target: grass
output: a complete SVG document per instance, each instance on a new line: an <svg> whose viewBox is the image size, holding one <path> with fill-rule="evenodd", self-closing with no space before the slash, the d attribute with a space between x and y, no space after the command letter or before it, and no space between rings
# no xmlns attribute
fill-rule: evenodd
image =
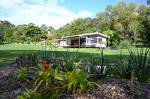
<svg viewBox="0 0 150 99"><path fill-rule="evenodd" d="M41 51L44 47L44 45L35 45L19 44L6 44L4 45L0 45L0 68L4 67L8 64L15 62L15 59L19 56L23 54L37 53ZM66 49L60 48L54 48L53 46L53 48L49 46L47 46L47 50L49 51L51 50L56 52L61 55L61 54L66 52L67 50L75 52L76 51L80 52L79 53L79 58L82 59L91 58L95 56L98 56L100 54L100 50L96 48L79 48L81 49L75 48ZM113 63L117 61L119 56L119 50L104 50L105 60L108 62ZM123 56L128 57L129 54L127 50L123 50Z"/></svg>

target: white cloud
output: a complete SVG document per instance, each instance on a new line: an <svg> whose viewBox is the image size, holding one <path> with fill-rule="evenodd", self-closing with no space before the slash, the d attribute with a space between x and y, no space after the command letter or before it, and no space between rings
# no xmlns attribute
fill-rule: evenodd
<svg viewBox="0 0 150 99"><path fill-rule="evenodd" d="M89 11L83 10L82 10L77 13L73 12L70 10L64 7L59 5L60 2L66 2L63 0L49 0L44 2L44 0L29 0L31 1L23 0L0 0L0 6L1 10L0 11L2 12L0 15L0 19L5 20L7 20L16 24L26 24L32 22L40 26L40 25L45 24L49 26L52 26L57 29L70 22L77 18L82 17L84 18L87 17L91 16L91 14Z"/></svg>

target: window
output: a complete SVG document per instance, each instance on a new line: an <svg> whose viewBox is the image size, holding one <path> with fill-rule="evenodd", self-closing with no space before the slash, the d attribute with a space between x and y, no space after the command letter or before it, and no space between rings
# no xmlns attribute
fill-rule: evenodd
<svg viewBox="0 0 150 99"><path fill-rule="evenodd" d="M102 38L98 38L98 42L102 42Z"/></svg>
<svg viewBox="0 0 150 99"><path fill-rule="evenodd" d="M97 43L97 38L93 38L93 43Z"/></svg>

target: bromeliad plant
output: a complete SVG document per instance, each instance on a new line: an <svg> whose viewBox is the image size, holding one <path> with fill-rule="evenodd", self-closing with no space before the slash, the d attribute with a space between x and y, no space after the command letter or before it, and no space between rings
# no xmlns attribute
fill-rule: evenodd
<svg viewBox="0 0 150 99"><path fill-rule="evenodd" d="M22 96L18 96L18 99L42 99L41 95L31 90L26 89L26 91L24 92Z"/></svg>
<svg viewBox="0 0 150 99"><path fill-rule="evenodd" d="M53 69L51 68L47 61L44 61L43 64L40 65L40 69L37 75L36 81L35 82L35 86L36 86L34 90L37 91L40 89L40 91L48 90L52 90L54 88L55 91L55 88L54 87L58 87L58 88L62 85L61 80L63 83L64 78L63 74L60 72L59 72L57 68Z"/></svg>
<svg viewBox="0 0 150 99"><path fill-rule="evenodd" d="M68 89L67 87L68 92L79 93L77 92L81 93L87 91L88 87L89 89L90 84L88 80L88 74L86 72L74 70L70 72L68 72L66 76L67 76L67 83Z"/></svg>
<svg viewBox="0 0 150 99"><path fill-rule="evenodd" d="M43 88L46 90L47 90L49 86L48 86L50 82L50 75L51 77L49 70L49 64L45 61L43 64L39 65L40 69L37 75L36 81L35 82L35 86L36 86L34 90L35 91L36 91L40 88L42 87Z"/></svg>
<svg viewBox="0 0 150 99"><path fill-rule="evenodd" d="M62 95L63 90L64 91L63 89L67 89L63 87L67 87L62 85L65 85L64 80L65 82L65 78L61 72L57 70L59 69L55 68L57 69L52 69L48 63L47 61L43 61L43 63L39 65L39 69L37 73L35 73L37 74L32 76L35 76L35 80L33 86L34 84L33 89L32 87L30 91L28 91L24 92L29 94L27 94L25 94L19 97L23 97L25 98L21 98L23 99L27 99L25 97L26 97L26 95L28 95L28 97L30 97L31 98L27 98L28 99L32 99L33 96L34 98L37 94L39 97L43 97L38 99L51 99L56 98Z"/></svg>
<svg viewBox="0 0 150 99"><path fill-rule="evenodd" d="M27 69L22 67L18 69L17 69L16 73L17 77L18 78L20 83L23 84L25 82L27 75Z"/></svg>

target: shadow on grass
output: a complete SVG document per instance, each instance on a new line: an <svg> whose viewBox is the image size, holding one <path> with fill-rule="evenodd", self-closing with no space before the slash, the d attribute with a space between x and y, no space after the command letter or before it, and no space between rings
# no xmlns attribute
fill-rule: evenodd
<svg viewBox="0 0 150 99"><path fill-rule="evenodd" d="M34 50L0 50L0 68L2 68L6 66L11 63L15 62L16 58L22 55L30 54L35 53L39 55L41 55L42 51ZM100 55L98 53L94 53L82 52L77 52L78 54L78 59L84 59L82 60L87 59L92 59L92 57ZM105 62L112 63L116 63L118 61L119 57L120 56L115 54L113 55L104 55L105 61ZM47 51L47 53L51 53L51 52L55 53L60 56L64 56L62 55L69 53L65 51ZM124 58L128 59L129 56L127 55L123 55ZM74 53L76 52L72 52L70 53Z"/></svg>

